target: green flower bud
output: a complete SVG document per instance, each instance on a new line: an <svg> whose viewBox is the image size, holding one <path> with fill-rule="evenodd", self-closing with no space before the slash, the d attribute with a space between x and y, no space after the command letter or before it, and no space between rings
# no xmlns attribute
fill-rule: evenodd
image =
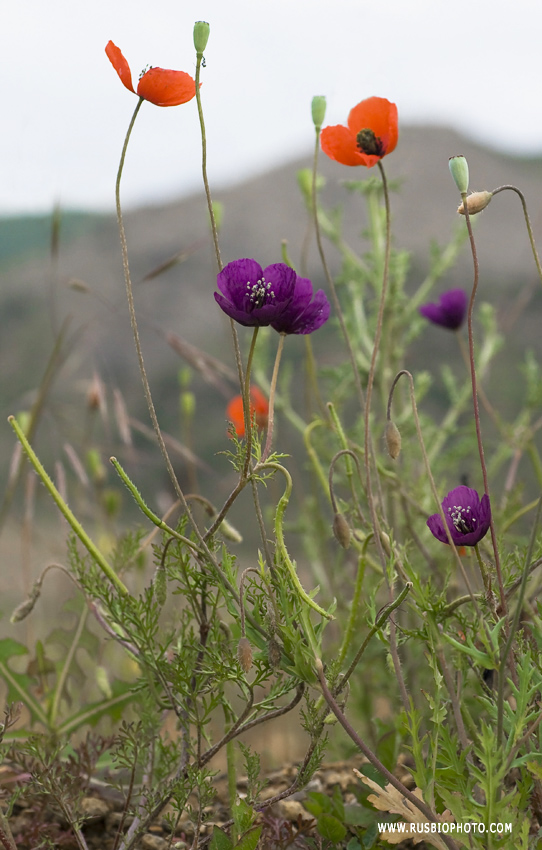
<svg viewBox="0 0 542 850"><path fill-rule="evenodd" d="M122 494L116 488L105 488L101 495L101 504L108 518L113 519L119 515L122 505Z"/></svg>
<svg viewBox="0 0 542 850"><path fill-rule="evenodd" d="M153 579L153 587L157 603L161 607L165 604L167 597L167 579L165 569L162 565L159 565L156 570Z"/></svg>
<svg viewBox="0 0 542 850"><path fill-rule="evenodd" d="M210 24L204 21L197 21L194 26L193 36L195 49L198 55L203 54L208 42L210 30Z"/></svg>
<svg viewBox="0 0 542 850"><path fill-rule="evenodd" d="M460 193L465 193L468 191L469 179L469 172L467 160L463 155L449 157L449 167L452 176Z"/></svg>
<svg viewBox="0 0 542 850"><path fill-rule="evenodd" d="M190 421L193 418L195 410L196 404L195 394L190 391L186 391L181 393L180 400L180 406L182 416Z"/></svg>
<svg viewBox="0 0 542 850"><path fill-rule="evenodd" d="M93 482L98 486L103 485L107 478L107 470L102 462L100 453L98 449L92 448L88 450L86 457L87 468L89 471L90 476Z"/></svg>
<svg viewBox="0 0 542 850"><path fill-rule="evenodd" d="M311 107L312 113L312 119L316 129L320 129L324 121L326 109L326 98L323 96L313 96Z"/></svg>

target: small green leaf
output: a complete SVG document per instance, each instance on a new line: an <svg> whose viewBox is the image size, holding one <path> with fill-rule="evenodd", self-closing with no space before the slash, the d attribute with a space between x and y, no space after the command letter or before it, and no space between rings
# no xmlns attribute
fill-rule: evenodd
<svg viewBox="0 0 542 850"><path fill-rule="evenodd" d="M235 850L255 850L258 844L262 830L262 826L258 826L243 835L239 842L235 846Z"/></svg>
<svg viewBox="0 0 542 850"><path fill-rule="evenodd" d="M326 839L335 843L343 840L347 833L347 829L337 818L332 815L324 812L317 820L317 826L318 832L322 838Z"/></svg>
<svg viewBox="0 0 542 850"><path fill-rule="evenodd" d="M252 825L254 821L254 810L243 800L238 800L232 809L232 815L237 833L241 835L247 831Z"/></svg>
<svg viewBox="0 0 542 850"><path fill-rule="evenodd" d="M233 850L233 845L229 837L224 831L217 827L214 827L213 834L209 846L209 850Z"/></svg>

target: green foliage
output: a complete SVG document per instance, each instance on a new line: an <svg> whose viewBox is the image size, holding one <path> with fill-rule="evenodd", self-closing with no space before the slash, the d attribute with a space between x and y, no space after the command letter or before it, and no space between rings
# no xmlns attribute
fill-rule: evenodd
<svg viewBox="0 0 542 850"><path fill-rule="evenodd" d="M265 440L255 418L247 438L232 433L225 456L233 484L217 485L210 500L198 490L196 455L185 451L182 480L190 480L190 494L175 481L175 507L163 518L144 496L114 457L112 463L141 513L142 529L122 530L117 490L105 492L102 460L111 435L104 428L103 447L81 446L79 455L95 459L94 512L88 492L72 511L31 447L46 389L32 413L10 421L27 455L72 530L67 542L67 566L55 565L75 583L74 594L44 631L24 643L9 635L0 640L0 671L7 703L23 705L25 720L17 726L14 706L0 734L4 754L32 777L32 789L57 807L82 847L80 805L91 775L106 765L109 784L124 796L124 814L116 848L132 850L153 820L166 811L172 834L185 811L191 816L194 849L207 840L211 850L254 850L266 840L270 847L380 848L379 823L427 823L441 818L485 827L469 835L470 848L500 846L489 830L493 823L512 824L514 846L532 850L542 833L541 692L542 610L538 601L542 545L537 497L542 485L542 465L538 445L541 398L539 356L529 349L515 371L519 404L507 411L489 380L508 341L489 292L478 298L467 331L430 328L435 340L430 358L416 354L417 339L430 331L418 308L432 297L463 249L469 232L461 225L444 246L431 245L425 275L412 268L410 255L391 240L387 208L391 190L400 192L400 180L387 184L380 166L365 179L345 183L351 201L367 207L360 251L345 240L341 209L324 209L324 181L304 171L298 178L311 226L335 248L333 277L324 263L334 316L321 335L334 342L325 354L309 336L285 342L284 360L272 367L273 330L262 329L245 361L245 337L235 334L234 343L247 388L254 377L270 396L278 429ZM261 764L275 721L287 714L306 731L306 747L285 798L306 786L329 750L348 755L358 748L366 759L354 802L347 803L338 785L330 795L310 790L303 804L314 819L312 834L273 827ZM475 548L448 546L430 536L426 518L438 510L443 494L462 483L491 492L493 527ZM222 389L223 370L203 353L191 353L190 372L181 376L182 426L197 444L198 370ZM224 750L228 767L231 830L214 825L210 840L199 837L216 795L215 757ZM18 622L36 608L48 566L13 619ZM383 435L390 420L401 437L401 452L387 451ZM238 749L247 775L246 795L241 799L235 786ZM339 513L346 531L338 543L331 530ZM18 472L8 487L6 505L18 480ZM241 742L254 729L257 744Z"/></svg>

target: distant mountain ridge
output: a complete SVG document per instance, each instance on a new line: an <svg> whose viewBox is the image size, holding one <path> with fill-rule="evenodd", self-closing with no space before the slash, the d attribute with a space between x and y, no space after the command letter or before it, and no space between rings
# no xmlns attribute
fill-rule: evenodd
<svg viewBox="0 0 542 850"><path fill-rule="evenodd" d="M114 215L67 214L61 232L58 262L52 265L43 229L48 217L25 222L22 218L18 235L13 220L2 222L4 255L0 260L1 285L0 296L0 408L3 416L29 407L53 343L54 330L70 314L73 350L54 389L62 397L70 386L84 387L95 370L108 382L121 388L129 405L141 404L141 390L126 307L119 239ZM126 212L125 222L140 330L149 373L163 399L170 399L169 418L177 416L179 358L164 337L170 331L234 366L227 322L211 297L216 285L216 267L208 226L204 192L170 203ZM400 191L392 196L394 245L412 252L414 275L427 273L430 242L447 243L457 222L459 198L448 169L448 156L463 153L469 161L472 189L493 189L505 183L517 184L526 195L535 232L542 230L542 159L517 159L485 149L444 128L408 127L402 130L397 149L384 163L389 180L402 179ZM290 257L297 264L308 221L296 180L298 169L311 167L311 151L306 157L212 195L224 205L224 220L220 235L223 262L250 255L264 265L281 260L281 240L287 239ZM509 292L516 293L536 275L518 198L512 193L501 193L480 216L476 228L481 277L480 299L506 299ZM343 167L320 156L320 170L327 182L322 194L324 205L342 205L345 237L363 253L364 207L359 197L345 191L342 181L368 177L367 170ZM437 288L472 284L472 260L466 248L456 267ZM542 298L538 288L525 322L525 338L536 338L542 311ZM314 245L310 251L308 272L318 286L324 283ZM154 269L181 252L185 259L156 278L145 279ZM0 432L0 450L13 443L6 427ZM337 254L329 248L329 263L334 272L338 270ZM28 252L20 251L21 232L28 240ZM78 403L85 405L83 388Z"/></svg>

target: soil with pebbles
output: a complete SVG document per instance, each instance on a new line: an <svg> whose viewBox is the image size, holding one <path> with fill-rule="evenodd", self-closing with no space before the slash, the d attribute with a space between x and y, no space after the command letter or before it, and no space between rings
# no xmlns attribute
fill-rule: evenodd
<svg viewBox="0 0 542 850"><path fill-rule="evenodd" d="M277 843L269 838L263 847L306 847L304 836L316 837L315 821L302 804L308 791L322 792L331 795L335 787L339 786L345 803L354 803L356 799L352 789L358 783L353 772L354 767L360 768L363 762L362 756L350 760L325 764L314 775L308 786L266 809L262 817L272 819L275 831L281 828L285 843ZM10 820L10 825L18 850L34 850L39 846L52 846L69 850L81 850L74 834L56 807L49 806L42 798L23 798L18 801ZM88 850L113 850L119 843L119 827L123 832L129 829L130 819L123 816L122 801L107 793L107 789L96 786L82 800L81 809L84 819L82 831ZM186 850L193 847L195 827L187 815L182 816L174 834L169 831L167 821L161 816L138 841L135 850ZM200 829L199 847L204 847L215 825L221 826L227 823L230 817L227 801L227 779L225 775L216 778L216 797L213 805L204 812L205 820ZM267 774L268 783L261 794L262 802L281 793L293 784L296 774L296 766L288 766ZM246 780L239 779L238 790L241 797L246 787ZM47 835L51 841L50 845L44 840Z"/></svg>

